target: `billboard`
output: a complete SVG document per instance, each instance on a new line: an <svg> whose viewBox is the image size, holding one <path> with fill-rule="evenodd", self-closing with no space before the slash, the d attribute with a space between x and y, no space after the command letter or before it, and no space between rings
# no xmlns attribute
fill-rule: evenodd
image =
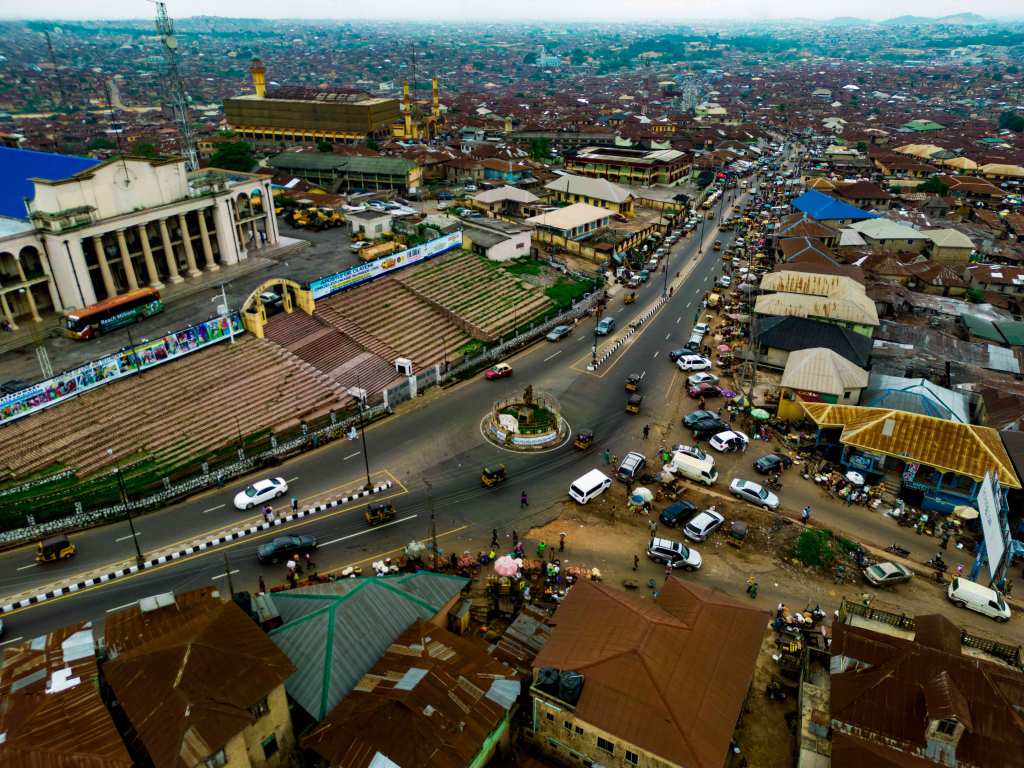
<svg viewBox="0 0 1024 768"><path fill-rule="evenodd" d="M992 473L986 473L980 488L977 501L988 562L990 577L995 580L1006 552L1007 541L1000 515L1000 495L998 481Z"/></svg>
<svg viewBox="0 0 1024 768"><path fill-rule="evenodd" d="M462 231L459 230L403 251L392 254L310 282L309 287L315 301L393 271L431 258L462 246Z"/></svg>
<svg viewBox="0 0 1024 768"><path fill-rule="evenodd" d="M229 338L228 317L217 317L154 340L145 342L62 373L17 392L0 398L0 426L23 417L66 401L75 396L135 373L178 358ZM239 314L236 312L230 316L235 335L245 333Z"/></svg>

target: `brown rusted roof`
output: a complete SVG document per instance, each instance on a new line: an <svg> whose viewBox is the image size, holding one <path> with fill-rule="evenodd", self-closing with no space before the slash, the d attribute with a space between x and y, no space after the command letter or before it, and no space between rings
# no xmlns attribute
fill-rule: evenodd
<svg viewBox="0 0 1024 768"><path fill-rule="evenodd" d="M220 748L253 721L248 710L285 681L294 670L290 661L236 604L219 600L208 589L176 596L182 607L168 606L142 615L137 607L129 610L129 621L113 619L122 632L114 649L118 656L104 666L105 676L156 768L191 768Z"/></svg>
<svg viewBox="0 0 1024 768"><path fill-rule="evenodd" d="M977 657L948 652L915 640L900 639L855 626L838 623L833 626L832 655L850 658L867 665L831 675L831 714L835 735L845 728L858 729L863 743L846 745L838 751L833 743L833 768L864 768L868 765L923 765L932 763L904 762L896 750L911 754L925 748L925 733L929 720L954 717L966 726L956 751L958 764L1020 768L1024 763L1024 674L1015 669ZM872 752L889 756L890 763L862 759ZM885 749L884 744L892 744L894 749Z"/></svg>
<svg viewBox="0 0 1024 768"><path fill-rule="evenodd" d="M554 615L555 630L534 661L534 668L548 667L581 673L584 680L576 716L672 763L698 768L723 766L735 723L748 690L767 620L767 613L707 589L672 577L665 582L655 603L593 582L580 582L574 587Z"/></svg>
<svg viewBox="0 0 1024 768"><path fill-rule="evenodd" d="M88 624L74 624L31 641L5 647L0 665L0 734L5 734L0 746L0 764L5 768L131 768L133 763L100 695L97 684L97 662L93 652L92 632ZM69 668L77 683L63 691L47 693L47 687L56 672ZM61 645L70 638L67 657ZM70 650L72 646L80 648L82 656Z"/></svg>
<svg viewBox="0 0 1024 768"><path fill-rule="evenodd" d="M518 693L519 682L514 671L491 658L482 645L420 620L405 631L325 719L302 739L302 747L316 752L333 768L366 768L378 753L401 766L431 766L435 768L455 768L472 764L489 736L504 720L508 711L502 702L512 705Z"/></svg>

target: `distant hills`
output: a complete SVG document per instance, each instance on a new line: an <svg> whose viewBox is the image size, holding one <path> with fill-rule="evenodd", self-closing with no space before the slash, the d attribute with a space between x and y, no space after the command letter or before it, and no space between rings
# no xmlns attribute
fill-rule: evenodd
<svg viewBox="0 0 1024 768"><path fill-rule="evenodd" d="M987 18L975 13L965 12L941 17L929 17L909 15L905 15L877 22L857 17L847 16L835 17L824 22L827 26L838 27L844 27L867 26L877 24L884 26L927 26L950 25L972 26L992 23Z"/></svg>

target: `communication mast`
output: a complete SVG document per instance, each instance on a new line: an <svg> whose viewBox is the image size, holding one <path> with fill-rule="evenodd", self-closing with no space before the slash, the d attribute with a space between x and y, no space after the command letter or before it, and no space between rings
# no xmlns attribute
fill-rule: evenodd
<svg viewBox="0 0 1024 768"><path fill-rule="evenodd" d="M178 68L178 40L174 33L173 22L167 14L166 3L161 0L153 0L157 10L155 27L164 50L165 68L164 82L166 91L165 98L169 101L178 127L181 154L185 157L188 170L197 170L198 163L190 117L188 99Z"/></svg>
<svg viewBox="0 0 1024 768"><path fill-rule="evenodd" d="M54 49L49 31L43 31L47 45L53 73L55 79L60 100L60 106L68 109L69 106L62 77L59 69Z"/></svg>

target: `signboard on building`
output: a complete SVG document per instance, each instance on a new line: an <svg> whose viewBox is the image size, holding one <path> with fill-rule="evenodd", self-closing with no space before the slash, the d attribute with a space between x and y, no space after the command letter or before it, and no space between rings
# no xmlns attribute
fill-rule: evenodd
<svg viewBox="0 0 1024 768"><path fill-rule="evenodd" d="M228 317L217 317L179 331L96 360L48 379L15 393L0 398L0 425L10 423L20 418L66 401L73 397L135 373L184 356L229 338ZM236 335L245 332L237 311L229 317Z"/></svg>
<svg viewBox="0 0 1024 768"><path fill-rule="evenodd" d="M394 253L328 276L309 282L314 301L326 297L388 273L434 257L454 249L461 248L463 240L461 230L459 230L406 250Z"/></svg>
<svg viewBox="0 0 1024 768"><path fill-rule="evenodd" d="M1006 552L1007 540L1000 514L1000 494L998 481L992 473L986 473L980 488L977 501L988 562L988 567L991 579L995 579L1001 565Z"/></svg>

